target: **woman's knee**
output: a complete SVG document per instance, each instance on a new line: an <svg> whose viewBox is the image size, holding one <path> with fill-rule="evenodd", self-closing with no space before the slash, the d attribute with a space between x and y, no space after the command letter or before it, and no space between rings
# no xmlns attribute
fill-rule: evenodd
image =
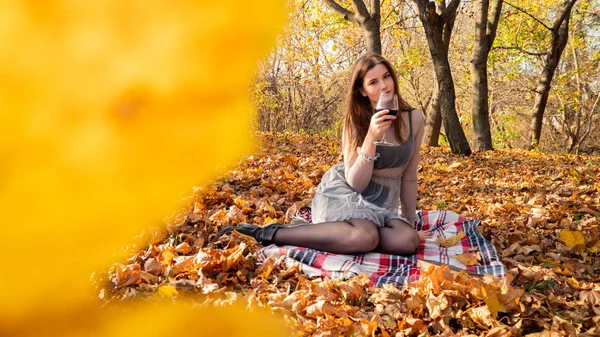
<svg viewBox="0 0 600 337"><path fill-rule="evenodd" d="M407 241L406 245L408 250L411 252L415 252L418 248L420 244L420 237L417 231L413 229L409 231L407 231Z"/></svg>
<svg viewBox="0 0 600 337"><path fill-rule="evenodd" d="M389 232L390 236L386 236L386 240L384 249L389 252L395 254L411 254L415 253L419 246L421 240L419 235L417 231L411 227L405 224L395 224L391 226L392 228L392 232Z"/></svg>
<svg viewBox="0 0 600 337"><path fill-rule="evenodd" d="M377 226L373 223L365 225L354 225L354 228L344 240L348 246L354 248L357 253L364 253L373 251L377 247L379 243L379 232Z"/></svg>

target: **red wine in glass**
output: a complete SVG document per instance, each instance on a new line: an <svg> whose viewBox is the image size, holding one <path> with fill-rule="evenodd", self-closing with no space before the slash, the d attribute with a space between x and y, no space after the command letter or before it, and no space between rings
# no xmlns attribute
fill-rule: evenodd
<svg viewBox="0 0 600 337"><path fill-rule="evenodd" d="M376 109L376 112L383 111L383 110L387 110L389 111L388 114L390 115L397 116L397 115L399 111L398 109Z"/></svg>
<svg viewBox="0 0 600 337"><path fill-rule="evenodd" d="M388 114L395 116L397 115L399 110L398 103L398 99L396 94L386 93L381 93L376 106L375 111L378 112L384 110L389 110ZM385 146L393 146L393 143L386 142L384 133L381 140L375 142L376 145Z"/></svg>

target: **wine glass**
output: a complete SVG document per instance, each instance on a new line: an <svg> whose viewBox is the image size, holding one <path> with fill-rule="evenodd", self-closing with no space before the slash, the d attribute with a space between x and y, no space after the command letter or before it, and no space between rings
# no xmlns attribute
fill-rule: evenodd
<svg viewBox="0 0 600 337"><path fill-rule="evenodd" d="M388 93L381 93L376 106L375 111L378 112L384 110L389 110L388 114L395 116L397 115L399 110L398 103L398 99L396 94ZM381 140L375 142L376 145L385 146L393 146L394 144L385 141L385 137L385 133L384 133Z"/></svg>

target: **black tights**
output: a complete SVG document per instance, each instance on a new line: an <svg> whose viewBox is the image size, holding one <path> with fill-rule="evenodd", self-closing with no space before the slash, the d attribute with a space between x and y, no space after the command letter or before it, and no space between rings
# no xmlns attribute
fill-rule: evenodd
<svg viewBox="0 0 600 337"><path fill-rule="evenodd" d="M351 219L347 222L331 222L296 226L280 228L275 234L273 241L279 245L295 245L334 253L349 254L359 254L374 251L390 254L401 255L414 254L420 242L420 238L418 232L405 222L397 219L390 220L384 227L378 228L376 224L366 219Z"/></svg>

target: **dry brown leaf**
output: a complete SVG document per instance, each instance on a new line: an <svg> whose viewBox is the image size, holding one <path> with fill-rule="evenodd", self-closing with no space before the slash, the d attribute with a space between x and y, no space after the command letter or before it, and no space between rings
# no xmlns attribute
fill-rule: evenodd
<svg viewBox="0 0 600 337"><path fill-rule="evenodd" d="M275 213L276 211L275 209L271 204L270 202L266 197L261 199L256 203L257 211L261 214L268 214L270 215Z"/></svg>
<svg viewBox="0 0 600 337"><path fill-rule="evenodd" d="M509 327L503 326L498 326L491 329L486 333L485 337L498 337L511 336L511 330Z"/></svg>
<svg viewBox="0 0 600 337"><path fill-rule="evenodd" d="M195 263L199 265L197 266L200 268L204 268L210 265L214 262L214 257L205 250L201 250L196 254L195 259Z"/></svg>
<svg viewBox="0 0 600 337"><path fill-rule="evenodd" d="M590 306L591 307L595 306L600 307L600 290L591 290L589 291L581 291L579 297L582 302Z"/></svg>
<svg viewBox="0 0 600 337"><path fill-rule="evenodd" d="M406 305L408 309L408 310L412 311L413 310L418 310L422 309L424 304L425 304L425 300L423 299L419 296L415 296L413 297L409 297L406 301Z"/></svg>
<svg viewBox="0 0 600 337"><path fill-rule="evenodd" d="M397 322L395 318L389 315L383 315L381 316L380 317L382 322L381 326L382 325L388 330L393 330L397 328ZM382 333L386 331L382 329Z"/></svg>
<svg viewBox="0 0 600 337"><path fill-rule="evenodd" d="M439 296L435 296L432 294L426 299L426 305L429 311L430 317L435 320L436 319L444 316L444 312L448 307L449 303L448 300L444 294L440 294Z"/></svg>
<svg viewBox="0 0 600 337"><path fill-rule="evenodd" d="M175 247L175 252L185 255L188 254L192 250L190 245L186 242L182 242L184 243L181 243Z"/></svg>
<svg viewBox="0 0 600 337"><path fill-rule="evenodd" d="M333 315L337 317L343 317L344 315L328 301L324 300L320 300L306 307L306 316L316 318L320 316L327 315Z"/></svg>
<svg viewBox="0 0 600 337"><path fill-rule="evenodd" d="M210 221L215 222L219 221L224 223L228 223L227 211L223 209L222 209L220 210L219 210L210 216L209 219Z"/></svg>
<svg viewBox="0 0 600 337"><path fill-rule="evenodd" d="M410 317L406 317L406 318L398 322L398 329L404 332L409 335L424 333L428 330L428 325L422 320L424 319Z"/></svg>
<svg viewBox="0 0 600 337"><path fill-rule="evenodd" d="M298 159L296 156L292 155L289 155L284 157L284 162L290 165L295 168L298 164Z"/></svg>
<svg viewBox="0 0 600 337"><path fill-rule="evenodd" d="M159 278L156 276L150 273L145 271L141 271L140 276L143 281L149 284L154 284L159 282Z"/></svg>
<svg viewBox="0 0 600 337"><path fill-rule="evenodd" d="M149 258L144 264L144 271L154 275L158 275L162 272L163 268L161 264L154 258Z"/></svg>
<svg viewBox="0 0 600 337"><path fill-rule="evenodd" d="M115 288L120 288L139 283L141 280L141 270L139 264L131 264L129 265L121 265L116 267L116 272L111 280Z"/></svg>
<svg viewBox="0 0 600 337"><path fill-rule="evenodd" d="M171 267L171 272L175 275L182 273L186 271L194 271L194 267L195 265L194 260L194 256L178 256L174 258L174 263Z"/></svg>
<svg viewBox="0 0 600 337"><path fill-rule="evenodd" d="M235 205L232 205L226 215L229 223L236 224L244 222L248 221L247 220L247 216L243 214L242 210Z"/></svg>
<svg viewBox="0 0 600 337"><path fill-rule="evenodd" d="M467 312L468 316L477 324L482 328L488 328L494 325L495 320L490 311L487 305L478 307L470 308Z"/></svg>
<svg viewBox="0 0 600 337"><path fill-rule="evenodd" d="M223 271L228 271L238 264L244 260L244 253L247 247L246 243L242 242L239 246L228 250L228 254L224 263L223 264Z"/></svg>
<svg viewBox="0 0 600 337"><path fill-rule="evenodd" d="M157 278L140 271L141 282L118 288L116 296L105 291L102 298L131 298L157 287L153 285L171 282L187 292L192 285L198 292L222 294L221 306L236 297L224 294L248 292L248 302L286 312L290 323L303 335L322 336L372 335L375 331L382 336L418 335L451 327L455 334L484 336L521 335L544 328L568 335L570 326L562 320L546 320L547 310L569 322L578 322L581 334L594 335L594 315L600 314L594 289L600 277L596 253L600 247L600 223L591 210L600 209L600 189L591 188L594 177L599 176L600 167L582 165L580 159L511 150L499 150L459 159L440 149L424 148L423 164L428 166L428 175L419 186L421 207L432 209L440 199L447 203L442 209L457 210L467 218L484 220L476 229L495 245L510 274L502 279L487 276L480 278L469 276L466 272L454 273L446 267L435 267L421 271L420 279L399 289L391 284L378 288L370 288L366 277L341 281L311 280L300 272L300 267L266 261L256 265L256 252L261 245L236 232L222 240L213 240L212 235L226 223L220 218L226 210L227 222L233 223L245 216L252 223L261 224L273 221L289 221L289 216L309 204L322 175L335 161L339 153L329 153L328 141L311 141L303 136L293 144L277 135L267 134L266 152L242 163L225 181L201 190L187 214L196 221L187 226L173 227L185 240L196 254L193 265L172 279L160 277L158 283L152 283ZM167 265L173 277L174 255L186 254L159 237L153 245L128 261L144 264L143 270L158 277ZM586 245L575 249L562 243L561 230L580 231ZM575 168L581 173L579 186L573 183L567 167ZM445 240L448 246L460 244L459 234ZM430 310L438 318L434 321L428 314ZM247 246L244 251L238 249L243 241ZM445 163L457 163L452 170ZM443 298L449 301L444 312ZM296 156L287 163L285 156Z"/></svg>
<svg viewBox="0 0 600 337"><path fill-rule="evenodd" d="M196 282L196 287L200 288L203 294L205 294L217 291L220 288L218 284L213 282L208 278L200 271L198 273L199 278Z"/></svg>

